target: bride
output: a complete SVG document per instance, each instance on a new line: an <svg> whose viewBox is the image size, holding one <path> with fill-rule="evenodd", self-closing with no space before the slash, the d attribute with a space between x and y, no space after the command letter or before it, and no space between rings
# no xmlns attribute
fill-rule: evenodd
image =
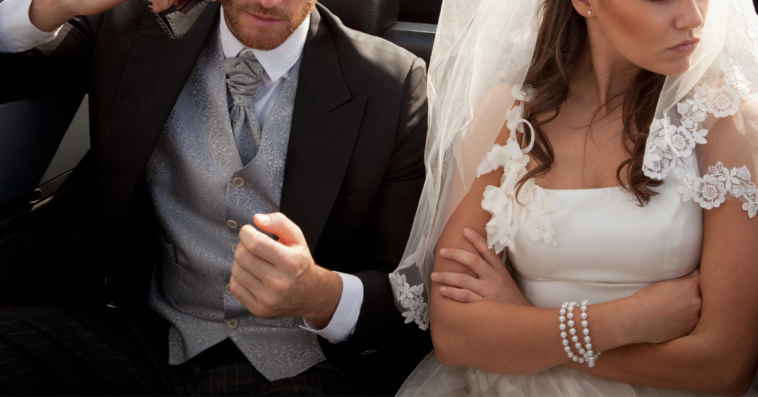
<svg viewBox="0 0 758 397"><path fill-rule="evenodd" d="M429 72L430 129L426 153L427 179L410 240L400 267L390 277L402 315L424 329L430 327L435 349L407 380L398 395L572 395L687 395L693 392L738 395L748 392L758 363L758 227L755 177L758 167L758 20L750 0L673 0L445 0Z"/></svg>

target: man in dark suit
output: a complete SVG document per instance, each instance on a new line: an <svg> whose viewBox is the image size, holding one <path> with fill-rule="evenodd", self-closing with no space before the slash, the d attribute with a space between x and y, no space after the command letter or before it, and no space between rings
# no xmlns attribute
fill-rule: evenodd
<svg viewBox="0 0 758 397"><path fill-rule="evenodd" d="M89 251L71 260L87 262L107 279L105 309L0 309L0 390L11 393L200 394L339 394L392 393L431 346L428 335L404 323L395 305L387 274L397 266L409 235L424 177L423 152L427 123L424 61L385 41L349 29L315 0L188 0L6 0L0 4L0 19L19 8L29 16L27 26L0 28L1 51L18 53L0 55L0 75L25 83L2 90L1 103L50 92L85 91L90 95L92 149L101 198L98 219L83 237ZM47 34L50 41L30 50L22 44Z"/></svg>

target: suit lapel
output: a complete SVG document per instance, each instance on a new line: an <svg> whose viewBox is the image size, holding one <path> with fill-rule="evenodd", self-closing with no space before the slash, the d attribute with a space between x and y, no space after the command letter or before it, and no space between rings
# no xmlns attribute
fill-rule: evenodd
<svg viewBox="0 0 758 397"><path fill-rule="evenodd" d="M311 25L303 52L303 58L293 114L280 207L282 212L297 224L303 232L311 250L315 248L342 184L360 126L367 96L352 98L343 77L333 36L326 22L321 19L317 6L311 14Z"/></svg>
<svg viewBox="0 0 758 397"><path fill-rule="evenodd" d="M124 213L130 202L131 197L160 134L186 81L190 74L211 30L216 27L219 16L219 3L204 2L186 14L174 13L170 18L171 29L146 5L139 28L120 82L107 128L104 149L104 171L107 205L118 213Z"/></svg>

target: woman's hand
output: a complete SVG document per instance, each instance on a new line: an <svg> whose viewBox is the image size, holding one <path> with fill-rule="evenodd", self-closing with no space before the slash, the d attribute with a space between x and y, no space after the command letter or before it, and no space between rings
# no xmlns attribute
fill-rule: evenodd
<svg viewBox="0 0 758 397"><path fill-rule="evenodd" d="M494 253L489 249L485 238L472 229L464 228L463 233L466 239L474 245L481 255L474 254L465 250L444 248L440 250L440 255L467 267L475 273L477 278L464 273L440 272L431 274L432 280L445 285L439 289L441 295L459 302L466 303L480 301L493 301L526 305L530 305L516 285L513 279L505 267L500 256Z"/></svg>
<svg viewBox="0 0 758 397"><path fill-rule="evenodd" d="M637 342L644 343L663 343L687 335L692 331L699 321L702 302L700 291L700 273L697 269L686 276L676 279L658 282L639 290L629 298L633 303L630 311L635 321L631 325L635 331Z"/></svg>

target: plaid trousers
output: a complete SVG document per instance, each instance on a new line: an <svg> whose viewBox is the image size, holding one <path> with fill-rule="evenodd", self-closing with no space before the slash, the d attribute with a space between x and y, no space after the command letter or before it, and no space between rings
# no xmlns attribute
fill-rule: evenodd
<svg viewBox="0 0 758 397"><path fill-rule="evenodd" d="M181 365L175 366L168 365L168 323L149 309L135 311L108 308L94 309L50 308L0 308L0 395L211 395L226 396L249 395L257 396L280 395L315 396L338 395L366 395L367 391L357 380L327 361L320 363L295 377L269 382L250 364L232 342L228 339L209 349Z"/></svg>

